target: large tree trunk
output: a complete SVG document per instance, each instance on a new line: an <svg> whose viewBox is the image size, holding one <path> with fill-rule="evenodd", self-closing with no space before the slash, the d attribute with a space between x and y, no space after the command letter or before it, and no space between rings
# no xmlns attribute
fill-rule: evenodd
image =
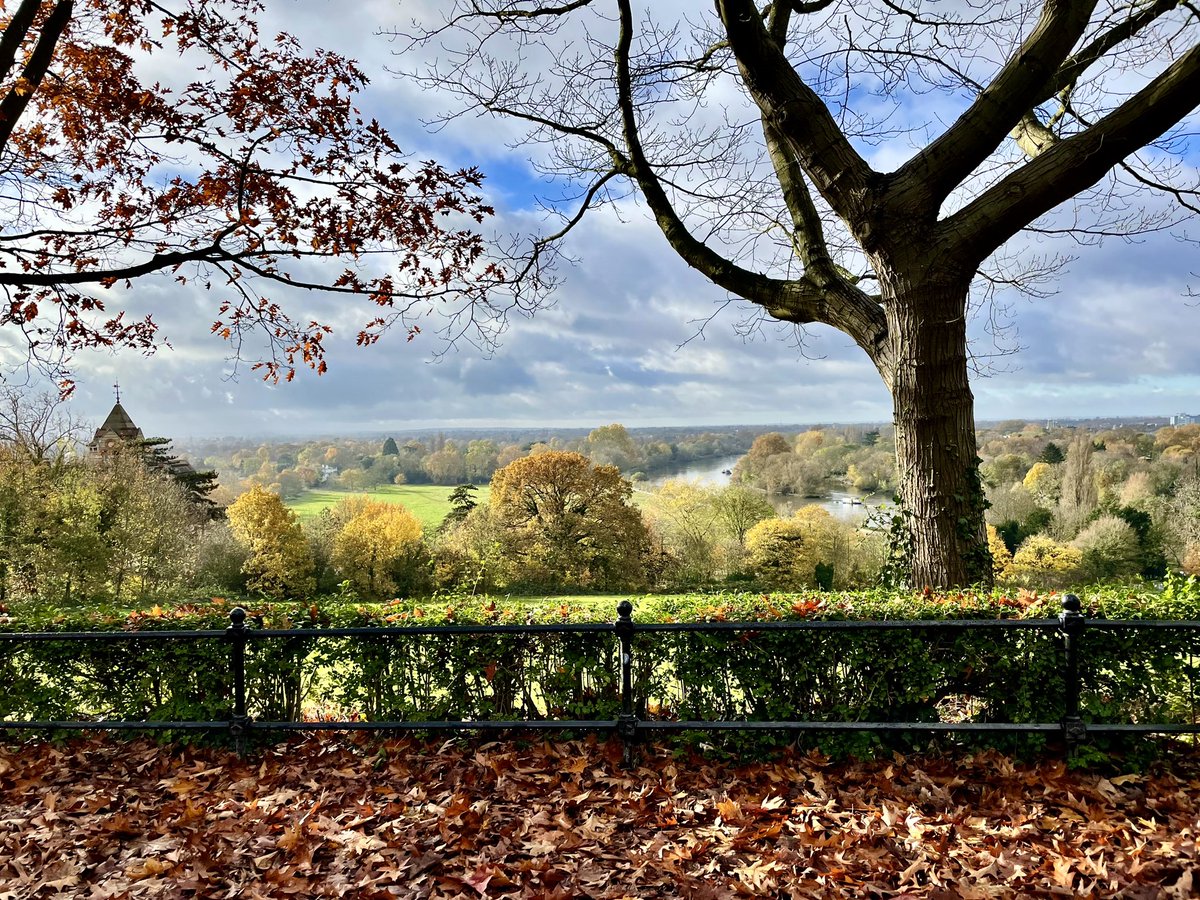
<svg viewBox="0 0 1200 900"><path fill-rule="evenodd" d="M941 587L991 583L992 571L984 521L985 501L979 476L972 395L968 375L966 333L967 283L923 278L919 282L895 284L896 293L886 305L888 328L888 364L884 376L892 393L900 501L908 527L912 586Z"/></svg>

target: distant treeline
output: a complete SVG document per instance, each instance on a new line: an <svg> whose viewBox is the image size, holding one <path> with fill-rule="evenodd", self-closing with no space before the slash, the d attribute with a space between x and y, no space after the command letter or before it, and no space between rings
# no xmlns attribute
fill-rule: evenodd
<svg viewBox="0 0 1200 900"><path fill-rule="evenodd" d="M368 439L323 439L300 442L286 441L251 444L234 438L194 442L186 449L207 468L218 471L227 502L257 484L288 499L316 486L358 492L387 484L487 484L494 473L514 460L549 449L580 452L597 464L615 465L628 478L651 477L699 461L745 454L765 428L737 427L707 429L685 428L629 429L620 424L609 424L591 430L517 431L436 433Z"/></svg>

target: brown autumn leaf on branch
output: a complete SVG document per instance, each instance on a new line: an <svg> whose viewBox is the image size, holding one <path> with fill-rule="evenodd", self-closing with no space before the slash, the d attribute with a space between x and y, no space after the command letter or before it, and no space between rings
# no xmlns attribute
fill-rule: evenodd
<svg viewBox="0 0 1200 900"><path fill-rule="evenodd" d="M297 314L296 295L308 292L340 298L362 310L359 344L373 343L391 327L416 335L420 318L440 313L445 338L487 345L503 329L506 312L536 303L536 272L515 273L477 229L494 212L481 195L482 173L409 158L380 123L363 115L355 105L368 80L355 61L337 53L303 48L292 35L260 32L263 5L255 0L12 0L0 6L0 325L25 347L30 363L70 386L71 356L86 348L132 349L147 354L165 342L153 315L133 317L107 307L122 302L114 289L156 272L214 292L212 331L268 379L291 379L300 366L324 372L328 323ZM178 82L160 83L164 67L151 57L160 56Z"/></svg>
<svg viewBox="0 0 1200 900"><path fill-rule="evenodd" d="M971 898L1015 896L1192 897L1200 798L1200 757L1190 754L1145 774L1105 775L1071 772L1060 761L1021 765L997 753L833 764L814 754L741 766L697 757L677 761L668 750L642 748L634 770L620 768L620 747L591 740L521 746L511 743L384 741L338 737L303 738L249 755L98 737L57 744L10 744L0 747L0 897L290 897L427 898L816 897Z"/></svg>

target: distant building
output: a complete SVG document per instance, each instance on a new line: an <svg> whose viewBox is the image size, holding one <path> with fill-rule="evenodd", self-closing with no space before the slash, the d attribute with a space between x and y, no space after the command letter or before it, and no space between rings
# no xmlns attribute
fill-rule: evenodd
<svg viewBox="0 0 1200 900"><path fill-rule="evenodd" d="M103 454L113 452L123 445L144 440L143 432L134 422L118 400L115 404L102 425L96 431L88 446L89 452Z"/></svg>
<svg viewBox="0 0 1200 900"><path fill-rule="evenodd" d="M88 446L89 452L102 456L113 453L123 446L136 448L142 456L144 463L155 469L165 472L178 479L188 479L198 475L193 466L186 460L169 454L169 439L159 438L146 439L141 428L136 425L121 404L119 398L103 423L96 431Z"/></svg>
<svg viewBox="0 0 1200 900"><path fill-rule="evenodd" d="M1178 414L1170 417L1170 426L1179 426L1200 423L1200 415Z"/></svg>
<svg viewBox="0 0 1200 900"><path fill-rule="evenodd" d="M89 452L100 457L110 456L127 447L136 453L146 468L169 476L182 488L190 501L200 507L211 520L224 517L224 510L208 497L217 486L217 473L213 471L197 471L187 460L173 454L170 439L161 437L146 438L141 428L137 426L121 404L118 391L116 402L104 422L96 431L88 446Z"/></svg>

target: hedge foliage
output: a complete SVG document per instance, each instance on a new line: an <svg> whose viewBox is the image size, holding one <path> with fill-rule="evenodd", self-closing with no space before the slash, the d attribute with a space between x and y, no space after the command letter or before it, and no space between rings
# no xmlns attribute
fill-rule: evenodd
<svg viewBox="0 0 1200 900"><path fill-rule="evenodd" d="M314 635L248 642L249 714L259 720L342 719L390 720L551 718L612 720L619 711L618 645L612 634L520 634L318 638L325 628L422 624L568 623L613 620L616 603L532 604L493 598L448 597L425 603L362 604L345 595L302 604L245 603L254 629L310 628ZM1059 722L1063 714L1063 662L1055 633L1041 630L775 632L750 629L718 633L639 633L634 640L635 692L642 717L677 719ZM219 638L193 642L0 642L0 718L26 720L97 718L226 720L230 714L229 644ZM634 622L1056 618L1061 596L1032 594L879 592L780 594L717 593L634 598ZM1196 658L1200 658L1200 632L1088 630L1082 639L1083 719L1092 722L1194 722ZM0 619L6 631L119 629L129 631L225 628L233 601L216 599L144 611L19 609ZM1200 585L1192 578L1169 580L1164 590L1103 588L1080 593L1089 618L1200 620ZM879 739L866 734L824 742L826 749L866 750Z"/></svg>

